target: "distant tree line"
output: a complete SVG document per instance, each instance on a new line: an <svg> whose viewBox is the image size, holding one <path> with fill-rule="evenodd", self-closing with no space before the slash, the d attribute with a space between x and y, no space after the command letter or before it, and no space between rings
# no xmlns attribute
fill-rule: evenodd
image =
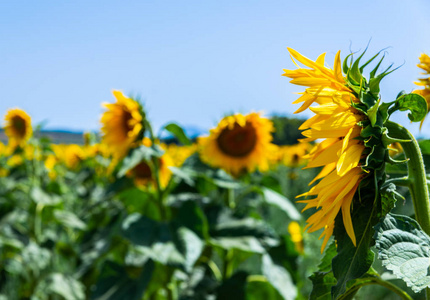
<svg viewBox="0 0 430 300"><path fill-rule="evenodd" d="M305 120L303 119L287 117L288 116L272 115L271 119L275 128L275 132L273 134L273 143L279 145L292 145L298 143L298 139L304 138L301 132L298 128Z"/></svg>

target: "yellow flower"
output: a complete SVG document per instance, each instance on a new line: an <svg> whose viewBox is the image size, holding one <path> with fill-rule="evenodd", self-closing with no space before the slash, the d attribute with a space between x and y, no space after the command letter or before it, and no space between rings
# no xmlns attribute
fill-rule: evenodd
<svg viewBox="0 0 430 300"><path fill-rule="evenodd" d="M428 106L428 110L430 107L430 57L426 54L422 53L419 59L420 63L416 65L423 70L425 71L422 74L427 76L424 78L420 78L418 82L415 82L416 85L425 87L421 89L413 91L413 92L422 96L425 98ZM424 121L425 120L422 120L420 125L420 129L421 127Z"/></svg>
<svg viewBox="0 0 430 300"><path fill-rule="evenodd" d="M85 153L79 145L73 144L67 145L61 144L59 145L53 145L51 146L56 156L57 160L63 162L66 166L68 168L73 170L74 169L78 168L81 162L86 158Z"/></svg>
<svg viewBox="0 0 430 300"><path fill-rule="evenodd" d="M179 146L175 144L171 144L167 145L163 144L161 146L172 159L175 167L180 167L185 161L185 160L197 151L197 146L198 145L194 144L187 146Z"/></svg>
<svg viewBox="0 0 430 300"><path fill-rule="evenodd" d="M301 254L303 253L304 249L303 239L302 232L301 228L298 222L294 221L293 221L289 223L288 227L288 231L291 237L291 240L295 245L296 250Z"/></svg>
<svg viewBox="0 0 430 300"><path fill-rule="evenodd" d="M121 158L125 156L132 145L139 137L143 129L143 123L142 125L143 118L139 103L130 98L125 97L120 91L114 91L113 93L117 100L117 103L105 104L103 105L108 109L103 114L101 118L102 128L102 142L106 144L113 154L115 156Z"/></svg>
<svg viewBox="0 0 430 300"><path fill-rule="evenodd" d="M10 109L7 113L5 117L6 124L4 130L9 139L9 143L10 143L12 147L20 146L24 145L26 141L30 138L32 134L31 119L27 113L20 109Z"/></svg>
<svg viewBox="0 0 430 300"><path fill-rule="evenodd" d="M307 221L308 232L313 232L323 228L320 238L324 236L321 250L322 252L334 230L334 220L341 209L345 229L354 245L356 245L356 239L351 218L351 203L363 174L359 163L365 147L361 140L355 139L360 136L361 128L357 123L365 118L363 114L352 107L350 103L358 103L359 101L347 86L341 69L340 52L336 54L333 70L325 66L325 53L319 56L315 62L303 56L294 50L289 48L293 61L295 59L309 68L300 68L296 70L285 70L284 76L292 78L291 83L308 87L294 103L304 102L296 113L302 112L308 107L315 115L303 123L299 129L306 130L302 133L306 138L301 141L314 141L318 139L324 139L321 143L317 144L306 157L309 161L306 168L324 167L311 183L322 179L307 192L297 197L308 196L307 200L298 201L307 204L304 210L311 208L318 209ZM310 106L315 103L318 106Z"/></svg>
<svg viewBox="0 0 430 300"><path fill-rule="evenodd" d="M274 131L272 122L269 119L261 117L258 113L251 113L245 116L241 114L237 114L223 118L216 128L210 130L210 135L207 137L201 137L197 140L200 147L201 160L215 167L219 167L236 176L245 171L252 172L257 169L264 171L268 169L269 163L268 155L274 145L271 144L272 138L271 132Z"/></svg>

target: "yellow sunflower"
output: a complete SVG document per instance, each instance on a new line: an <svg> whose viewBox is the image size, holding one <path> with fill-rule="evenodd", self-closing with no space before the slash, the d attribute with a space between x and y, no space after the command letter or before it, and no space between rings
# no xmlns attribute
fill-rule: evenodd
<svg viewBox="0 0 430 300"><path fill-rule="evenodd" d="M424 78L420 78L418 82L415 82L416 85L425 87L423 89L415 90L414 93L416 93L424 97L426 100L428 107L429 110L430 108L430 57L426 54L422 53L419 59L420 63L416 65L424 71L424 72L420 74L427 76ZM420 129L421 127L424 121L425 120L422 120L420 125Z"/></svg>
<svg viewBox="0 0 430 300"><path fill-rule="evenodd" d="M125 97L120 91L114 91L113 93L117 101L116 103L104 104L107 109L103 114L101 118L102 127L101 130L103 135L101 141L107 145L114 156L121 158L125 156L132 145L139 137L143 129L143 117L141 107L138 102L130 98Z"/></svg>
<svg viewBox="0 0 430 300"><path fill-rule="evenodd" d="M5 117L5 121L6 123L4 128L5 132L9 139L9 143L10 143L12 147L20 146L24 145L26 141L30 138L32 134L31 119L29 115L24 111L20 109L16 108L17 109L9 109Z"/></svg>
<svg viewBox="0 0 430 300"><path fill-rule="evenodd" d="M142 161L126 174L127 176L133 178L136 185L141 188L145 188L151 186L155 186L156 182L155 173L154 175L155 167L152 162L148 161ZM172 175L172 173L168 167L174 166L174 162L168 153L164 153L159 159L158 163L159 173L159 180L161 188L165 188L168 184ZM142 144L148 147L152 145L150 138L145 138L142 140Z"/></svg>
<svg viewBox="0 0 430 300"><path fill-rule="evenodd" d="M171 144L167 145L166 144L162 144L161 146L172 159L176 167L180 167L185 161L185 160L197 151L197 145L195 144L190 145L186 146L180 146L175 144Z"/></svg>
<svg viewBox="0 0 430 300"><path fill-rule="evenodd" d="M306 157L309 161L306 168L324 167L311 183L322 179L307 192L297 197L308 197L308 200L298 201L307 204L304 210L311 208L317 209L315 213L308 219L306 228L310 233L323 228L320 238L324 237L321 250L322 252L334 230L334 220L341 209L343 221L347 233L354 245L356 245L356 239L351 218L351 203L358 186L363 176L363 172L360 166L360 161L365 147L362 141L356 139L361 134L361 127L356 124L365 118L363 114L351 106L351 103L358 103L359 101L347 86L341 69L340 50L336 55L333 70L325 66L325 53L319 56L315 62L303 56L296 51L288 48L294 64L296 60L308 68L299 68L295 70L285 70L284 76L291 78L291 83L308 87L294 103L305 102L295 113L299 113L309 108L315 115L303 123L300 128L306 138L302 140L306 142L324 139L321 143L317 144Z"/></svg>
<svg viewBox="0 0 430 300"><path fill-rule="evenodd" d="M197 140L200 147L201 159L210 165L222 168L236 177L245 171L252 172L257 169L264 171L268 169L269 163L268 154L272 152L270 148L274 147L271 134L274 130L272 122L269 119L261 117L258 113L251 113L245 116L241 114L237 114L223 118L216 128L210 130L210 135L207 137L201 137Z"/></svg>
<svg viewBox="0 0 430 300"><path fill-rule="evenodd" d="M65 164L67 168L72 169L77 169L83 160L86 158L85 153L81 147L79 145L75 144L65 145L66 144L62 144L58 145L52 145L52 150L53 150L58 161L59 161Z"/></svg>

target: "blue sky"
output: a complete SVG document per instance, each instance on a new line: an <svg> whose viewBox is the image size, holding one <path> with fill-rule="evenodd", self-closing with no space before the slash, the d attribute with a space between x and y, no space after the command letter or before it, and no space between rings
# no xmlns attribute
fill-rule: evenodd
<svg viewBox="0 0 430 300"><path fill-rule="evenodd" d="M294 68L285 47L291 47L314 60L321 52L327 52L326 61L331 66L336 51L341 49L343 58L351 51L363 50L370 40L369 55L389 46L385 66L391 63L404 66L383 80L381 93L384 101L392 100L400 90L412 91L419 71L416 66L420 52L430 53L429 25L430 0L329 1L84 1L41 1L0 1L0 85L2 92L0 99L0 113L4 115L8 108L19 107L27 111L36 123L47 120L46 127L76 130L97 130L102 109L101 103L115 101L110 91L117 89L127 94L139 95L144 102L150 118L157 128L170 121L209 129L226 113L258 111L291 115L297 107L291 104L297 97L294 93L303 90L298 86L293 86L281 75L284 68ZM418 134L418 125L409 123L404 113L398 113L395 118ZM430 118L424 124L421 134L430 136Z"/></svg>

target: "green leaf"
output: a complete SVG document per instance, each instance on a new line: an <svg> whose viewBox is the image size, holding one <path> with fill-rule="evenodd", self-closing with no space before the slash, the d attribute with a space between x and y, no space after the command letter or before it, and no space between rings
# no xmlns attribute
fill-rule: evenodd
<svg viewBox="0 0 430 300"><path fill-rule="evenodd" d="M54 216L58 222L67 228L71 228L81 230L85 230L87 226L86 225L83 221L79 219L76 215L71 212L59 210L55 210L54 212Z"/></svg>
<svg viewBox="0 0 430 300"><path fill-rule="evenodd" d="M145 161L149 161L154 157L159 157L164 153L159 149L155 149L151 147L147 147L143 145L138 147L131 150L127 157L125 157L118 172L117 177L119 178L124 176L128 171L132 169L140 163L140 162Z"/></svg>
<svg viewBox="0 0 430 300"><path fill-rule="evenodd" d="M175 136L179 141L181 143L184 145L190 145L192 144L190 140L186 135L184 131L180 126L175 123L170 123L165 126L164 127L164 128Z"/></svg>
<svg viewBox="0 0 430 300"><path fill-rule="evenodd" d="M336 285L337 281L332 272L315 272L309 277L313 284L313 288L309 300L332 300L331 291L332 287Z"/></svg>
<svg viewBox="0 0 430 300"><path fill-rule="evenodd" d="M246 288L246 300L259 300L263 299L268 300L278 300L282 299L282 298L279 293L271 284L266 281L248 281Z"/></svg>
<svg viewBox="0 0 430 300"><path fill-rule="evenodd" d="M386 185L381 187L380 191L382 208L381 217L385 216L388 213L395 207L395 204L398 199L396 198L404 199L400 194L396 192L396 185L392 183L390 183Z"/></svg>
<svg viewBox="0 0 430 300"><path fill-rule="evenodd" d="M399 278L405 281L408 286L416 293L425 288L430 286L430 277L428 273L430 265L430 239L428 235L422 231L418 223L413 219L406 216L387 214L383 220L375 226L376 231L375 235L376 243L376 248L383 265L395 274Z"/></svg>
<svg viewBox="0 0 430 300"><path fill-rule="evenodd" d="M61 198L55 195L50 195L43 191L40 187L36 186L31 189L30 195L34 202L38 204L42 204L48 206L54 206L60 203L61 202Z"/></svg>
<svg viewBox="0 0 430 300"><path fill-rule="evenodd" d="M301 214L296 208L287 198L280 194L270 189L266 188L262 188L264 198L267 203L271 205L275 206L280 209L287 214L288 217L292 220L297 220L295 221L301 220Z"/></svg>
<svg viewBox="0 0 430 300"><path fill-rule="evenodd" d="M203 250L204 244L198 235L190 229L181 225L176 222L172 223L164 223L158 222L136 213L129 216L124 220L123 227L123 233L124 237L130 240L134 244L141 255L146 255L152 259L162 264L181 268L186 271L189 272Z"/></svg>
<svg viewBox="0 0 430 300"><path fill-rule="evenodd" d="M170 171L177 177L181 179L187 184L191 186L195 186L195 182L193 177L195 176L195 172L188 168L181 168L173 167L169 167Z"/></svg>
<svg viewBox="0 0 430 300"><path fill-rule="evenodd" d="M297 290L289 273L281 266L274 263L271 258L267 253L262 256L262 272L263 274L271 284L281 295L284 300L295 299L297 295Z"/></svg>
<svg viewBox="0 0 430 300"><path fill-rule="evenodd" d="M334 240L327 248L324 253L324 255L319 265L318 266L318 271L323 272L328 272L331 270L332 266L332 260L335 256L337 254L337 250L336 243Z"/></svg>
<svg viewBox="0 0 430 300"><path fill-rule="evenodd" d="M337 281L333 274L331 270L332 266L332 260L337 253L336 244L334 240L326 249L323 257L318 267L318 271L313 273L309 278L312 281L313 287L310 297L311 300L331 300L331 291L332 287L336 285Z"/></svg>
<svg viewBox="0 0 430 300"><path fill-rule="evenodd" d="M278 238L274 230L261 221L252 218L236 219L231 217L221 218L210 232L211 238L211 243L227 250L232 249L238 249L244 251L256 253L265 253L265 248L277 246L279 242Z"/></svg>
<svg viewBox="0 0 430 300"><path fill-rule="evenodd" d="M426 115L428 111L427 103L424 97L420 95L413 93L405 94L395 100L395 105L390 112L398 110L405 111L409 110L408 118L413 122L419 122L423 120Z"/></svg>
<svg viewBox="0 0 430 300"><path fill-rule="evenodd" d="M111 299L132 300L141 300L144 293L152 277L154 268L154 264L152 260L148 260L142 268L126 267L122 266L110 261L108 261L103 265L98 282L95 286L95 289L90 299L95 300L107 300Z"/></svg>
<svg viewBox="0 0 430 300"><path fill-rule="evenodd" d="M333 258L332 265L333 273L338 283L332 289L333 298L336 299L341 295L346 292L347 283L352 280L362 277L368 271L372 264L374 259L374 254L370 249L373 243L372 237L374 232L373 227L378 221L377 212L380 210L374 202L373 193L366 192L361 199L361 205L356 200L352 215L352 223L354 228L356 239L356 246L354 246L350 238L347 234L343 225L341 211L337 217L335 223L334 235L338 246L337 250L338 254Z"/></svg>
<svg viewBox="0 0 430 300"><path fill-rule="evenodd" d="M39 294L46 295L50 295L54 294L62 297L66 300L82 300L86 299L85 294L85 288L83 284L70 276L59 273L52 273L44 280L40 283L36 290L36 294L41 293Z"/></svg>

